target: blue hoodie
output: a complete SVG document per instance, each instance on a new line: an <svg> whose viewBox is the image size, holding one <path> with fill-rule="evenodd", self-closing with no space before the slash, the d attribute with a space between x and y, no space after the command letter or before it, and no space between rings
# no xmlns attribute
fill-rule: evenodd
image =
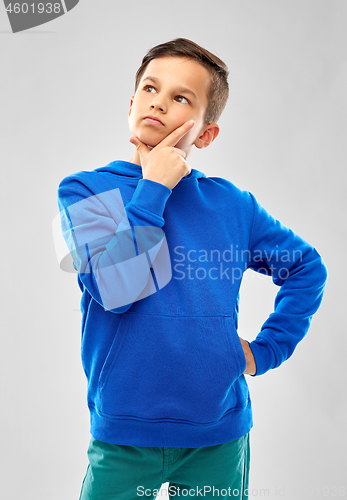
<svg viewBox="0 0 347 500"><path fill-rule="evenodd" d="M249 269L268 275L279 288L272 312L250 345L257 366L256 377L276 367L291 356L297 344L307 333L313 315L320 306L327 277L326 267L317 251L300 237L271 216L248 191L242 191L224 178L207 177L195 168L172 189L143 177L141 166L125 161L115 161L104 167L91 171L82 171L67 177L59 184L58 197L63 235L68 246L81 291L82 333L82 362L88 382L88 402L91 418L91 434L95 439L114 444L140 446L191 447L211 446L234 440L249 432L253 425L251 401L245 376L246 360L237 331L239 289L243 275Z"/></svg>

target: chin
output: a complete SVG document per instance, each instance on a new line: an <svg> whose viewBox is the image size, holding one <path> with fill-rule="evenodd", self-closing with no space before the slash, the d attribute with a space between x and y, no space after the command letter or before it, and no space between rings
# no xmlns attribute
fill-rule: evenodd
<svg viewBox="0 0 347 500"><path fill-rule="evenodd" d="M147 134L141 134L143 135L139 135L138 137L141 141L142 142L147 145L153 147L157 146L161 141L163 139L156 139L152 137L154 136Z"/></svg>

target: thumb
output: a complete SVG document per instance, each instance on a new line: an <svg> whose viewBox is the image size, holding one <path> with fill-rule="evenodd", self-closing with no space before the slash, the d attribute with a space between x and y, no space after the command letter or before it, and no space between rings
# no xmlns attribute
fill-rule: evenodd
<svg viewBox="0 0 347 500"><path fill-rule="evenodd" d="M137 149L140 156L140 157L144 158L150 151L146 144L141 141L136 137L131 137L129 140L129 142L133 144L136 148Z"/></svg>

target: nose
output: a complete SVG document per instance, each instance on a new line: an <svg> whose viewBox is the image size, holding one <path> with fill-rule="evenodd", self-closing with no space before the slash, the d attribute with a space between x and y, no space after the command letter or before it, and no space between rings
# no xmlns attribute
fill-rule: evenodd
<svg viewBox="0 0 347 500"><path fill-rule="evenodd" d="M156 109L162 112L166 112L166 106L163 100L163 99L158 96L157 95L150 105L151 109Z"/></svg>

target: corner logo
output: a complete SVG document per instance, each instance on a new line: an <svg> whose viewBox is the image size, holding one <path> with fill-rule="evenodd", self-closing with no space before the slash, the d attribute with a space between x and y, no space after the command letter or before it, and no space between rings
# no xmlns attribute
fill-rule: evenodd
<svg viewBox="0 0 347 500"><path fill-rule="evenodd" d="M29 0L28 2L22 1L13 2L6 0L3 1L6 9L13 33L25 30L51 21L65 14L72 9L78 4L79 0L70 0L50 1L52 2Z"/></svg>
<svg viewBox="0 0 347 500"><path fill-rule="evenodd" d="M105 310L110 310L131 304L155 293L168 284L172 277L171 260L165 234L161 228L153 226L131 226L128 219L120 192L118 188L80 200L66 208L60 206L61 210L53 220L53 235L58 262L61 269L67 272L77 272L82 274L84 283Z"/></svg>

